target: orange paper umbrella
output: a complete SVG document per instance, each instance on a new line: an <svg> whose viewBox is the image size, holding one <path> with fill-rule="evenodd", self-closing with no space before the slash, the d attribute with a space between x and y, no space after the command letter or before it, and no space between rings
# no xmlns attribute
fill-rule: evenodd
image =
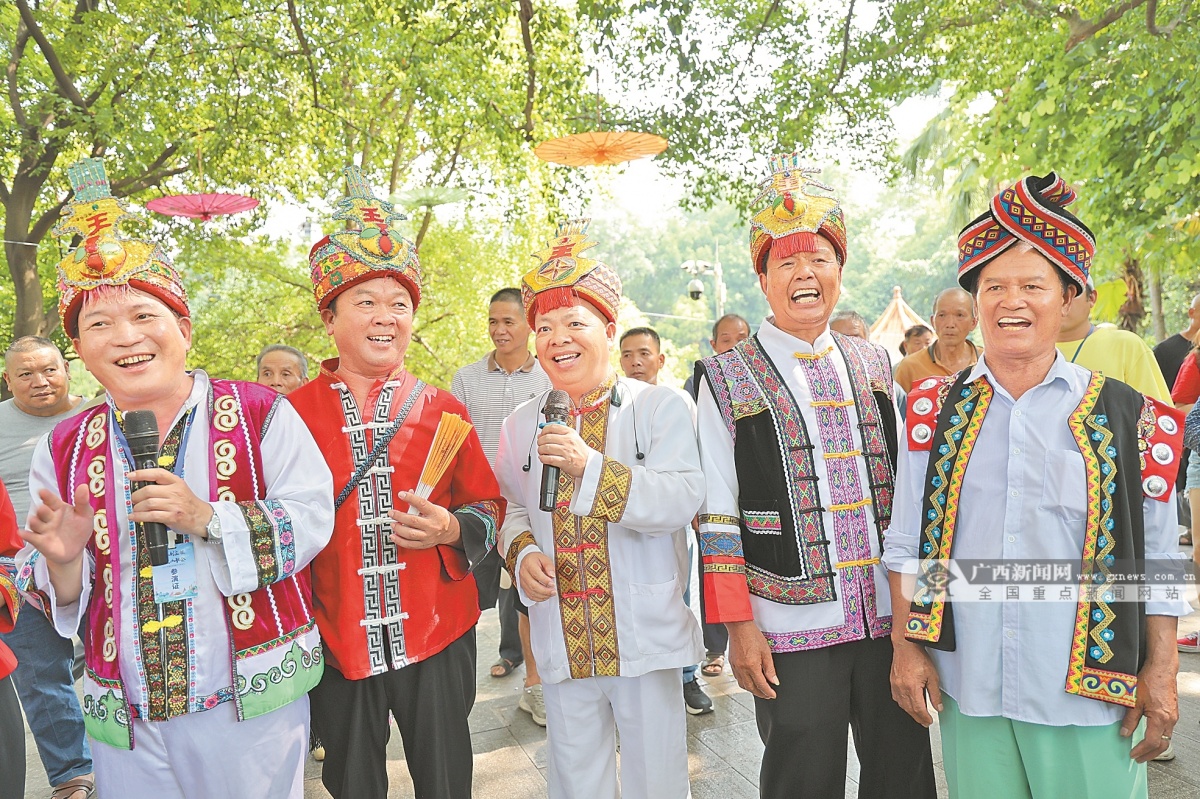
<svg viewBox="0 0 1200 799"><path fill-rule="evenodd" d="M543 142L535 148L535 155L545 161L571 166L604 165L614 165L658 154L666 148L668 143L665 138L651 134L626 131L595 131L561 137Z"/></svg>

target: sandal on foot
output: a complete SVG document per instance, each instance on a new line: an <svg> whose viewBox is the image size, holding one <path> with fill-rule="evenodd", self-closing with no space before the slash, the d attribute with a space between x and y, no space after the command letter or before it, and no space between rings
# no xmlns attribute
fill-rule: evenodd
<svg viewBox="0 0 1200 799"><path fill-rule="evenodd" d="M501 657L497 662L492 665L490 672L491 677L496 678L501 678L509 676L519 664L506 658Z"/></svg>
<svg viewBox="0 0 1200 799"><path fill-rule="evenodd" d="M72 779L53 788L50 799L91 799L95 796L94 775L85 775Z"/></svg>
<svg viewBox="0 0 1200 799"><path fill-rule="evenodd" d="M723 674L725 666L725 658L723 654L717 654L710 657L701 668L701 673L706 677L717 677Z"/></svg>

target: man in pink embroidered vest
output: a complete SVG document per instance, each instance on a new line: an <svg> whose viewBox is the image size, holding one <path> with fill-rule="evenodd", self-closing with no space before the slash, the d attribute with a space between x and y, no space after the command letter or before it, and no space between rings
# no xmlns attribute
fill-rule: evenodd
<svg viewBox="0 0 1200 799"><path fill-rule="evenodd" d="M793 153L771 158L772 173L760 198L769 202L751 220L751 259L771 311L756 333L727 352L703 360L698 402L698 425L707 493L698 521L706 621L725 623L729 632L731 665L740 685L755 695L755 711L764 751L760 773L761 799L829 799L846 795L847 733L852 732L859 765L858 796L873 799L933 799L936 793L929 736L893 702L888 677L892 659L888 581L879 559L891 510L896 423L890 363L882 347L831 330L828 322L839 298L847 252L846 226L840 204Z"/></svg>
<svg viewBox="0 0 1200 799"><path fill-rule="evenodd" d="M31 511L17 579L27 601L47 614L62 635L72 634L86 614L84 710L99 791L109 797L271 797L301 799L308 732L307 692L320 678L324 659L301 570L328 541L332 528L332 480L314 441L295 411L275 392L256 384L211 379L201 371L184 371L192 331L187 299L178 274L154 243L122 238L115 225L130 214L111 194L101 161L89 158L68 169L76 195L55 233L83 239L59 266L60 316L79 356L107 391L107 402L58 425L34 454L30 477ZM160 432L159 468L135 470L123 427L126 411L152 411ZM152 567L142 525L146 523L163 523L173 544L166 565Z"/></svg>
<svg viewBox="0 0 1200 799"><path fill-rule="evenodd" d="M423 468L444 415L469 416L454 395L427 385L403 368L415 312L421 300L421 275L415 247L391 227L404 216L373 196L358 168L346 169L348 192L334 216L353 225L318 242L310 252L315 299L340 357L323 363L319 376L287 396L317 440L337 483L336 518L332 542L312 563L314 607L328 650L328 666L312 697L313 715L327 752L321 781L337 799L383 799L388 795L387 750L390 713L399 728L416 795L425 799L470 799L473 755L467 718L474 702L478 595L472 571L493 548L504 505L494 475L473 428L439 477L426 476Z"/></svg>

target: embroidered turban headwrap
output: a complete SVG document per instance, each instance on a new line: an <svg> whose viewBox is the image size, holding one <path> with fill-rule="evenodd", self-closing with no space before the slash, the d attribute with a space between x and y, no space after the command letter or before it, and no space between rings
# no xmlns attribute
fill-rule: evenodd
<svg viewBox="0 0 1200 799"><path fill-rule="evenodd" d="M1000 192L992 199L989 210L965 227L959 235L959 284L971 292L978 277L978 270L1019 241L1027 243L1049 260L1084 291L1096 246L1092 230L1064 208L1076 199L1076 192L1055 173L1042 176L1028 176Z"/></svg>
<svg viewBox="0 0 1200 799"><path fill-rule="evenodd" d="M66 170L74 192L73 201L62 211L62 217L53 230L54 235L69 240L78 235L82 240L59 264L57 270L57 288L59 295L59 312L64 331L73 339L78 336L78 319L86 293L102 286L127 286L151 294L184 318L190 315L186 292L179 275L157 243L123 237L118 230L118 223L135 218L127 203L114 197L101 158L87 158L74 164Z"/></svg>
<svg viewBox="0 0 1200 799"><path fill-rule="evenodd" d="M760 185L761 192L751 206L766 202L767 206L753 216L750 228L750 244L752 263L757 273L764 273L768 256L785 257L800 252L816 252L816 235L825 237L835 250L840 264L845 264L847 255L847 240L844 216L837 198L813 193L812 189L833 190L813 178L821 170L801 166L798 153L773 156L770 160L772 175Z"/></svg>
<svg viewBox="0 0 1200 799"><path fill-rule="evenodd" d="M581 256L583 252L595 246L597 242L587 237L590 219L573 219L560 224L554 239L533 255L539 260L539 266L522 277L522 293L524 308L531 328L536 314L576 305L583 299L595 306L610 323L617 321L622 286L620 278L612 268L602 262Z"/></svg>
<svg viewBox="0 0 1200 799"><path fill-rule="evenodd" d="M399 235L393 226L408 218L390 204L375 197L359 167L351 166L344 170L348 194L337 203L334 219L348 223L348 228L331 234L317 242L310 250L309 259L315 299L319 310L324 310L336 296L357 282L385 276L398 280L409 291L415 311L421 300L422 275L415 244Z"/></svg>

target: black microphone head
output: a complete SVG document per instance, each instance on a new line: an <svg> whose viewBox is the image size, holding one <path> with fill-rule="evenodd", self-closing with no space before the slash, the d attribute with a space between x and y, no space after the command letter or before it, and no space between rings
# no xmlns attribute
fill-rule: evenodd
<svg viewBox="0 0 1200 799"><path fill-rule="evenodd" d="M123 419L123 429L130 448L131 453L135 459L142 457L157 455L159 446L159 434L156 417L152 411L142 410L134 410L125 413Z"/></svg>
<svg viewBox="0 0 1200 799"><path fill-rule="evenodd" d="M564 390L554 389L549 392L544 406L542 410L548 422L552 421L565 424L570 417L571 407L570 397Z"/></svg>

